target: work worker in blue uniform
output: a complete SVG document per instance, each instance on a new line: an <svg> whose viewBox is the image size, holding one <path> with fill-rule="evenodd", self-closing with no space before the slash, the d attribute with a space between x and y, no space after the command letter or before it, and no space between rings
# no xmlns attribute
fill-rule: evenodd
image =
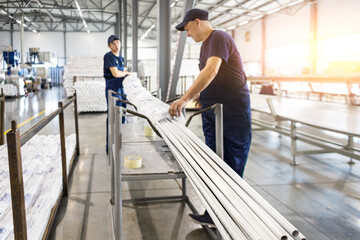
<svg viewBox="0 0 360 240"><path fill-rule="evenodd" d="M186 31L188 37L192 37L197 42L202 42L200 57L200 72L193 84L184 95L170 106L169 113L173 116L179 116L182 108L186 105L187 102L194 99L203 109L217 103L223 104L224 161L236 172L242 177L247 159L252 137L251 126L251 115L249 90L246 81L246 77L240 55L234 41L230 35L224 31L214 30L208 20L208 12L200 9L192 9L186 12L184 20L175 28L180 31ZM214 110L202 113L203 128L206 144L214 151L216 151L215 120ZM204 225L215 227L214 223L209 215L206 211L203 215L195 214L190 214L191 219L195 222ZM196 97L200 94L199 98Z"/></svg>
<svg viewBox="0 0 360 240"><path fill-rule="evenodd" d="M104 55L104 63L103 68L106 85L105 93L107 104L108 102L108 90L112 90L116 92L123 94L121 95L117 95L113 94L113 96L116 96L122 99L125 99L124 96L125 95L124 90L122 83L125 77L130 74L126 71L124 71L124 58L120 54L121 43L118 37L112 34L108 39L108 46L110 49L110 51ZM106 120L106 153L108 153L108 117ZM126 105L119 102L115 103L121 106L126 107ZM124 123L125 119L123 117L122 122Z"/></svg>

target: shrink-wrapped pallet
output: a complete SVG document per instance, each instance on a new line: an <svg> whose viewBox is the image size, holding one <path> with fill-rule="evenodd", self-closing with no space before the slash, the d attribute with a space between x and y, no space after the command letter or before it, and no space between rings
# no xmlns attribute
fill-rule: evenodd
<svg viewBox="0 0 360 240"><path fill-rule="evenodd" d="M81 112L103 112L107 110L106 100L105 93L105 80L103 79L99 81L87 81L77 82L75 83L75 87L77 94L78 111Z"/></svg>
<svg viewBox="0 0 360 240"><path fill-rule="evenodd" d="M3 89L4 95L7 96L16 97L18 94L18 87L12 84L0 84L0 89Z"/></svg>
<svg viewBox="0 0 360 240"><path fill-rule="evenodd" d="M60 143L60 139L59 135L36 135L21 148L23 174L24 190L26 211L28 239L41 239L49 219L51 211L61 193L62 187L62 169ZM7 240L14 239L11 197L9 171L7 152L7 146L0 146L0 240ZM66 138L66 150L67 168L69 172L70 161L75 149L76 139L75 133Z"/></svg>
<svg viewBox="0 0 360 240"><path fill-rule="evenodd" d="M64 68L64 74L63 79L64 79L63 83L67 97L73 96L74 92L74 77L76 77L76 81L102 80L103 76L103 57L70 57L67 62L67 64Z"/></svg>

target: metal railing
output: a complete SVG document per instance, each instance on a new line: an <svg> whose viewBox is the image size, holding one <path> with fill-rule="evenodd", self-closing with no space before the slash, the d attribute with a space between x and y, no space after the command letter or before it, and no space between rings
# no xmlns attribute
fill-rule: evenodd
<svg viewBox="0 0 360 240"><path fill-rule="evenodd" d="M338 96L342 98L346 103L354 105L358 105L357 101L358 96L353 94L351 86L354 84L360 84L360 75L338 76L311 75L307 76L303 75L301 76L248 76L247 79L250 84L250 92L253 93L253 86L261 85L265 83L277 84L277 89L276 94L281 98L285 92L285 97L292 97L297 98L301 96L289 96L288 93L302 93L301 95L305 94L306 99L310 99L310 94L318 95L318 100L322 101L324 96L331 96L330 100L333 101L333 97ZM330 92L324 89L314 90L315 84L344 84L347 88L347 92L340 93ZM307 83L309 90L289 90L283 89L282 83Z"/></svg>
<svg viewBox="0 0 360 240"><path fill-rule="evenodd" d="M59 107L49 115L43 119L22 135L20 137L20 132L17 128L16 120L11 122L11 130L6 134L7 138L7 144L9 164L9 171L11 187L12 209L13 213L14 235L14 240L26 240L27 238L26 211L24 193L23 173L22 168L21 147L41 130L52 120L57 116L59 116L59 121L60 141L61 147L62 169L63 187L62 192L51 212L49 220L42 239L47 239L58 208L60 203L61 197L68 195L68 178L66 164L66 148L65 137L64 110L72 103L74 103L75 129L76 135L76 146L75 151L70 162L70 170L74 161L75 157L79 155L80 151L79 142L79 131L78 122L77 105L76 92L73 97L64 103L59 101L58 105Z"/></svg>
<svg viewBox="0 0 360 240"><path fill-rule="evenodd" d="M254 130L270 130L278 133L282 135L290 137L291 141L291 147L292 165L299 165L296 161L296 156L311 154L328 153L337 153L349 157L350 159L349 163L354 163L352 159L360 160L360 150L354 147L354 137L360 138L360 136L353 133L343 131L320 126L307 123L293 119L286 118L285 116L280 116L277 114L270 98L268 98L267 101L270 113L268 113L254 109L251 111L257 111L263 114L269 115L273 117L276 123L271 122L255 118L252 118L252 124L259 127ZM340 134L347 136L348 140L346 145L341 144L329 139L325 139L324 137L319 137L312 133L306 133L298 130L295 123L300 123L308 127ZM317 147L322 148L319 150L298 151L297 140L304 142ZM286 127L281 126L279 123L284 121L288 121L290 126Z"/></svg>

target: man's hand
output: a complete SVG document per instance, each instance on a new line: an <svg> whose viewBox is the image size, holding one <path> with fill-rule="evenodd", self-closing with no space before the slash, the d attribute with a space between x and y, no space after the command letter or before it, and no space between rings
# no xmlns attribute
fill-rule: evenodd
<svg viewBox="0 0 360 240"><path fill-rule="evenodd" d="M195 106L196 108L201 109L202 107L202 105L200 101L200 95L198 95L193 101L195 102Z"/></svg>
<svg viewBox="0 0 360 240"><path fill-rule="evenodd" d="M185 101L180 98L180 99L174 102L170 105L169 112L172 117L179 117L181 115L181 111L184 106L185 108L186 102L187 101Z"/></svg>

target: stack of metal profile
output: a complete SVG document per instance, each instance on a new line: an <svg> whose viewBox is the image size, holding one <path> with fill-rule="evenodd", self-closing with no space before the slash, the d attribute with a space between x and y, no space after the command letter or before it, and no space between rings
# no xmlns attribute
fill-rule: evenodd
<svg viewBox="0 0 360 240"><path fill-rule="evenodd" d="M288 239L305 240L305 238L302 234L265 200L214 152L192 132L180 122L170 117L166 117L159 119L149 116L148 117L154 120L156 129L158 130L182 168L202 202L210 214L220 233L224 240L233 239L240 240L244 239L259 240L284 240ZM139 93L139 84L132 79L128 81L124 80L125 91L130 102L137 101L139 97L132 88ZM163 106L150 106L156 109L163 108ZM151 100L142 99L141 102L151 102ZM133 83L136 86L128 86Z"/></svg>
<svg viewBox="0 0 360 240"><path fill-rule="evenodd" d="M177 160L183 169L198 195L207 209L224 239L278 239L282 240L291 239L306 239L303 235L252 188L215 153L200 140L196 135L183 125L175 121L167 119L162 119L156 125L156 127L168 145Z"/></svg>

